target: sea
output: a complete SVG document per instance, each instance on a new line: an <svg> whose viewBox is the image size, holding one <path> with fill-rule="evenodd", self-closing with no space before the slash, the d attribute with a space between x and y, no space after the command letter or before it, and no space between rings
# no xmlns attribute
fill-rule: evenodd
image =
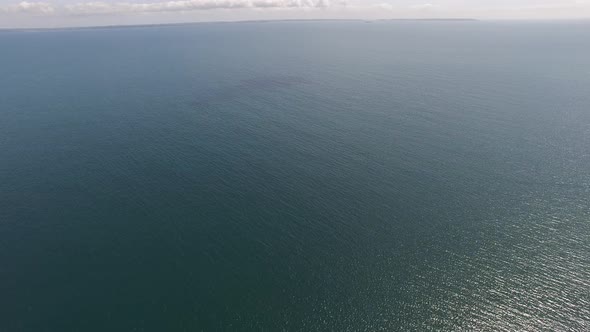
<svg viewBox="0 0 590 332"><path fill-rule="evenodd" d="M177 331L590 331L590 21L284 21L43 30L0 31L0 332Z"/></svg>

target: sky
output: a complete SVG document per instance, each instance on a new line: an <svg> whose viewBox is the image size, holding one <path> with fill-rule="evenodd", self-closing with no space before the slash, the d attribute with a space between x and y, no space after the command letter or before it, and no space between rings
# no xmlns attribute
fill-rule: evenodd
<svg viewBox="0 0 590 332"><path fill-rule="evenodd" d="M42 28L111 25L176 23L187 22L290 19L370 19L405 18L464 18L487 19L585 19L590 18L590 0L29 0L25 1L0 0L0 28Z"/></svg>

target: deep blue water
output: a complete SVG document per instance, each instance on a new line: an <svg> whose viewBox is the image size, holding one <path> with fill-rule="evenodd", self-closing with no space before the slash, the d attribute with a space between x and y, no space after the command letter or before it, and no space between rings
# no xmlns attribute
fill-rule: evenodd
<svg viewBox="0 0 590 332"><path fill-rule="evenodd" d="M0 331L197 331L201 330L306 331L586 331L590 330L590 23L450 22L282 22L0 33Z"/></svg>

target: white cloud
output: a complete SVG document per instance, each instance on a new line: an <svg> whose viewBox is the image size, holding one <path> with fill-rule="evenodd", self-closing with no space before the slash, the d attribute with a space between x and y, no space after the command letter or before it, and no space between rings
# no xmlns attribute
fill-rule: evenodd
<svg viewBox="0 0 590 332"><path fill-rule="evenodd" d="M43 2L30 2L24 1L17 4L2 6L0 6L0 13L15 14L50 14L55 12L55 6L49 3Z"/></svg>
<svg viewBox="0 0 590 332"><path fill-rule="evenodd" d="M430 3L424 3L426 4L421 4L413 5L410 7L411 9L420 10L428 10L436 8L436 6Z"/></svg>
<svg viewBox="0 0 590 332"><path fill-rule="evenodd" d="M388 3L377 3L379 4L375 4L370 7L371 8L385 10L389 10L389 11L394 9L395 8L392 4ZM364 6L360 8L366 8L366 6Z"/></svg>
<svg viewBox="0 0 590 332"><path fill-rule="evenodd" d="M23 27L51 27L105 25L148 24L166 23L282 19L320 19L324 18L369 19L414 18L453 18L460 17L484 19L504 19L590 18L590 0L23 0L0 0L0 28Z"/></svg>
<svg viewBox="0 0 590 332"><path fill-rule="evenodd" d="M216 9L245 9L249 8L256 9L289 8L325 8L330 7L330 0L181 0L177 1L153 2L140 3L126 2L106 2L102 1L92 2L83 2L61 6L54 5L50 3L42 2L22 2L17 4L5 6L0 6L0 12L11 14L23 13L28 14L47 14L80 15L143 13L207 10Z"/></svg>

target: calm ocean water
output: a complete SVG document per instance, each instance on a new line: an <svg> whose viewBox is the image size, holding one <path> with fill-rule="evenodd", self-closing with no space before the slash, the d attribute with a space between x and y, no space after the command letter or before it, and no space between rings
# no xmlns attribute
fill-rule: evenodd
<svg viewBox="0 0 590 332"><path fill-rule="evenodd" d="M0 33L0 331L187 331L212 330L294 331L590 331L590 23L446 22L284 22Z"/></svg>

